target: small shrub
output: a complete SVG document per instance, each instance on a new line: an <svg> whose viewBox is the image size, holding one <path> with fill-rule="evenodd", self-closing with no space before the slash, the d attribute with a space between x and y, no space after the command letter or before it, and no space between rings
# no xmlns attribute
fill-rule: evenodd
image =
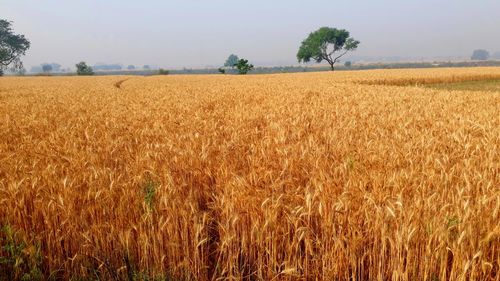
<svg viewBox="0 0 500 281"><path fill-rule="evenodd" d="M162 68L160 68L158 72L159 75L168 75L169 73L169 71Z"/></svg>
<svg viewBox="0 0 500 281"><path fill-rule="evenodd" d="M40 271L42 257L40 247L39 245L29 245L21 239L16 231L9 225L5 225L0 230L0 280L42 280L43 278L41 270Z"/></svg>

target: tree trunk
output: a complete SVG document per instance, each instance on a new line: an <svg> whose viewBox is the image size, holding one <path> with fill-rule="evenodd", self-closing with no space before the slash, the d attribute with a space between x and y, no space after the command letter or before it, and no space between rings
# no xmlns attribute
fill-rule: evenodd
<svg viewBox="0 0 500 281"><path fill-rule="evenodd" d="M331 57L330 56L325 54L323 57L323 59L327 61L330 65L331 71L334 71L334 67L335 61L331 59Z"/></svg>

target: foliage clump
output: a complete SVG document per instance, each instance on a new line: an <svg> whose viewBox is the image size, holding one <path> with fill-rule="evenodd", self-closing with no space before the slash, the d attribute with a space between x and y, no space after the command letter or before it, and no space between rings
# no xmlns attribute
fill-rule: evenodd
<svg viewBox="0 0 500 281"><path fill-rule="evenodd" d="M241 75L247 74L250 71L255 67L251 64L249 64L249 61L245 59L240 59L234 66L238 69L238 73Z"/></svg>
<svg viewBox="0 0 500 281"><path fill-rule="evenodd" d="M94 73L93 69L84 62L83 61L77 64L76 65L77 71L77 75L87 76L92 75L94 75Z"/></svg>
<svg viewBox="0 0 500 281"><path fill-rule="evenodd" d="M161 75L168 75L170 72L168 70L161 68L158 70L158 74Z"/></svg>
<svg viewBox="0 0 500 281"><path fill-rule="evenodd" d="M478 50L474 50L472 56L471 55L471 60L488 60L490 57L490 55L488 51L483 49L476 49Z"/></svg>
<svg viewBox="0 0 500 281"><path fill-rule="evenodd" d="M42 257L40 247L36 245L30 245L25 242L18 233L9 225L4 225L0 230L0 280L43 280L41 269Z"/></svg>
<svg viewBox="0 0 500 281"><path fill-rule="evenodd" d="M6 20L0 19L0 76L4 75L4 70L9 68L14 71L19 70L23 68L23 64L20 59L30 47L30 41L26 39L24 35L16 34L13 31L11 26L12 24L11 22Z"/></svg>
<svg viewBox="0 0 500 281"><path fill-rule="evenodd" d="M234 68L237 63L238 63L239 59L239 57L237 55L233 54L231 54L227 59L225 63L224 64L225 67L229 67Z"/></svg>

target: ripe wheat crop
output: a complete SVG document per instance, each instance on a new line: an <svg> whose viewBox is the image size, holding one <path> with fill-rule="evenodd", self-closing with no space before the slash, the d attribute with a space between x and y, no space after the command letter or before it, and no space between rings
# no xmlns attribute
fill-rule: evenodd
<svg viewBox="0 0 500 281"><path fill-rule="evenodd" d="M170 278L177 280L500 280L500 92L438 90L417 85L500 77L500 68L393 70L246 76L60 77L0 78L0 244L0 279L43 278L121 280L152 280L147 278Z"/></svg>

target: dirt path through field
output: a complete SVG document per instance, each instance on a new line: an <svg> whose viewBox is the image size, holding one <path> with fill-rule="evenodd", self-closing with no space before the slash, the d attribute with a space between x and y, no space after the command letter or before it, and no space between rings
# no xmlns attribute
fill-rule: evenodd
<svg viewBox="0 0 500 281"><path fill-rule="evenodd" d="M114 84L115 87L119 89L123 89L121 87L124 82L133 78L127 78L125 79L120 80L115 83Z"/></svg>

